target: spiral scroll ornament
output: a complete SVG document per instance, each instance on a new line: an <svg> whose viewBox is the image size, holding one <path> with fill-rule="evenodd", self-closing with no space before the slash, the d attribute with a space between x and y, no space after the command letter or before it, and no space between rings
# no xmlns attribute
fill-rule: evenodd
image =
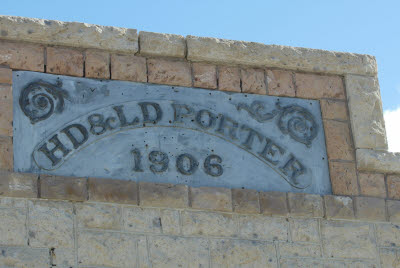
<svg viewBox="0 0 400 268"><path fill-rule="evenodd" d="M27 86L22 92L20 96L19 103L21 108L23 112L30 120L33 125L38 122L48 118L54 113L59 113L63 111L64 105L64 98L65 92L56 86L45 82L35 82Z"/></svg>

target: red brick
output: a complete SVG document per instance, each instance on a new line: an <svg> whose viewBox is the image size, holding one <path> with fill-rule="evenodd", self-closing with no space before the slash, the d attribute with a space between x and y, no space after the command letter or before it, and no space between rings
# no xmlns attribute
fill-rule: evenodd
<svg viewBox="0 0 400 268"><path fill-rule="evenodd" d="M231 67L220 66L219 68L218 66L219 80L219 90L225 91L240 92L241 92L240 83L240 72L239 68Z"/></svg>
<svg viewBox="0 0 400 268"><path fill-rule="evenodd" d="M295 95L295 90L293 80L293 72L286 71L280 70L267 70L266 72L267 76L268 94L268 95L277 96L281 96L294 97Z"/></svg>
<svg viewBox="0 0 400 268"><path fill-rule="evenodd" d="M193 79L194 87L197 87L211 89L216 89L217 87L217 79L216 66L214 65L202 63L194 63L192 64L193 74Z"/></svg>
<svg viewBox="0 0 400 268"><path fill-rule="evenodd" d="M147 82L147 75L146 58L142 57L132 56L134 55L125 55L111 54L111 79L122 80L140 82Z"/></svg>
<svg viewBox="0 0 400 268"><path fill-rule="evenodd" d="M324 100L320 100L321 110L323 119L329 119L344 120L348 120L347 106L345 101L330 100L326 100L322 99Z"/></svg>
<svg viewBox="0 0 400 268"><path fill-rule="evenodd" d="M95 50L87 50L85 56L86 54L85 61L85 76L90 78L109 79L110 79L110 57L109 53L101 51Z"/></svg>
<svg viewBox="0 0 400 268"><path fill-rule="evenodd" d="M300 98L315 99L327 98L338 99L345 99L344 87L342 77L338 76L329 76L323 75L311 74L295 73L295 84L297 89L296 96Z"/></svg>
<svg viewBox="0 0 400 268"><path fill-rule="evenodd" d="M338 195L351 195L356 196L360 193L358 192L357 177L355 163L351 162L352 163L334 162L329 162L330 172L330 176L333 194Z"/></svg>
<svg viewBox="0 0 400 268"><path fill-rule="evenodd" d="M46 71L49 73L65 75L78 76L83 76L83 68L84 64L83 53L78 50L70 48L52 47L47 47L47 67Z"/></svg>
<svg viewBox="0 0 400 268"><path fill-rule="evenodd" d="M12 136L13 134L13 124L12 126L13 118L13 101L12 90L11 85L0 85L0 135L7 136Z"/></svg>
<svg viewBox="0 0 400 268"><path fill-rule="evenodd" d="M326 140L327 152L329 160L354 160L354 148L351 137L349 124L346 122L341 122L330 120L323 120Z"/></svg>
<svg viewBox="0 0 400 268"><path fill-rule="evenodd" d="M0 83L11 84L12 84L12 69L8 68L0 68Z"/></svg>
<svg viewBox="0 0 400 268"><path fill-rule="evenodd" d="M44 47L41 45L25 43L17 43L5 41L0 40L0 65L6 65L13 69L17 69L44 72Z"/></svg>
<svg viewBox="0 0 400 268"><path fill-rule="evenodd" d="M109 179L93 178L89 178L88 182L89 200L93 201L104 202L108 202L138 205L138 200L137 183L133 181L123 180Z"/></svg>
<svg viewBox="0 0 400 268"><path fill-rule="evenodd" d="M12 137L0 136L0 170L8 171L12 171L13 169L13 148Z"/></svg>
<svg viewBox="0 0 400 268"><path fill-rule="evenodd" d="M191 87L192 85L191 72L191 68L189 63L184 61L179 61L163 59L148 59L148 79L149 83L172 85Z"/></svg>
<svg viewBox="0 0 400 268"><path fill-rule="evenodd" d="M241 72L242 88L242 92L245 93L250 93L264 95L267 93L266 86L264 70L260 69L242 69Z"/></svg>

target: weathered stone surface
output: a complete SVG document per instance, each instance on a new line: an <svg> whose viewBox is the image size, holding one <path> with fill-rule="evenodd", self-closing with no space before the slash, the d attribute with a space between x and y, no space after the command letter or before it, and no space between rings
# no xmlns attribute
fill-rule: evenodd
<svg viewBox="0 0 400 268"><path fill-rule="evenodd" d="M89 178L88 182L89 200L93 201L108 202L128 204L138 205L138 195L137 186L136 182L132 181L111 179Z"/></svg>
<svg viewBox="0 0 400 268"><path fill-rule="evenodd" d="M355 215L353 205L353 200L351 197L339 196L330 195L326 195L325 197L324 195L325 204L326 216L329 220L330 218L337 219L354 219Z"/></svg>
<svg viewBox="0 0 400 268"><path fill-rule="evenodd" d="M378 80L374 77L368 77L352 75L346 75L345 78L348 103L349 107L352 131L356 148L385 150L388 148L387 143L385 127L383 116L382 105Z"/></svg>
<svg viewBox="0 0 400 268"><path fill-rule="evenodd" d="M268 95L294 97L295 95L295 89L293 81L293 72L286 71L280 70L268 70L270 69L266 70L267 79Z"/></svg>
<svg viewBox="0 0 400 268"><path fill-rule="evenodd" d="M142 82L147 82L147 73L146 58L131 55L127 55L111 54L111 79Z"/></svg>
<svg viewBox="0 0 400 268"><path fill-rule="evenodd" d="M75 203L76 212L76 216L78 227L83 228L113 229L117 230L121 229L122 224L121 220L122 216L121 211L121 207L117 205L104 204L98 203Z"/></svg>
<svg viewBox="0 0 400 268"><path fill-rule="evenodd" d="M117 27L104 26L75 22L66 22L11 16L0 16L0 27L2 30L1 39L17 40L56 45L61 45L79 47L104 49L132 53L138 52L138 41L137 30Z"/></svg>
<svg viewBox="0 0 400 268"><path fill-rule="evenodd" d="M13 148L12 137L4 136L0 136L0 170L7 171L12 171L13 169Z"/></svg>
<svg viewBox="0 0 400 268"><path fill-rule="evenodd" d="M159 207L164 207L183 208L188 207L188 186L184 185L165 184L159 183L140 182L139 187L140 205L144 206Z"/></svg>
<svg viewBox="0 0 400 268"><path fill-rule="evenodd" d="M4 68L0 67L0 83L11 84L12 84L12 69L8 68Z"/></svg>
<svg viewBox="0 0 400 268"><path fill-rule="evenodd" d="M366 171L378 172L387 173L400 173L400 164L399 166L400 158L400 153L396 153L385 151L377 151L369 149L357 149L356 152L357 165L358 169Z"/></svg>
<svg viewBox="0 0 400 268"><path fill-rule="evenodd" d="M385 205L385 200L380 198L370 197L366 197L356 196L358 197L354 197L355 207L355 214L357 219L366 220L373 220L384 221L386 220Z"/></svg>
<svg viewBox="0 0 400 268"><path fill-rule="evenodd" d="M15 197L36 198L38 194L38 189L37 185L38 175L34 174L20 173L0 172L0 195Z"/></svg>
<svg viewBox="0 0 400 268"><path fill-rule="evenodd" d="M288 193L288 197L290 212L291 215L295 216L318 217L323 217L324 212L323 211L323 201L321 196L317 195L308 194L300 193Z"/></svg>
<svg viewBox="0 0 400 268"><path fill-rule="evenodd" d="M168 209L164 209L162 210L161 211L161 224L162 232L165 234L179 235L181 233L180 222L180 212L177 210Z"/></svg>
<svg viewBox="0 0 400 268"><path fill-rule="evenodd" d="M191 70L189 62L163 59L147 59L148 71L148 82L151 83L173 85L191 87L192 85Z"/></svg>
<svg viewBox="0 0 400 268"><path fill-rule="evenodd" d="M326 98L339 99L345 99L344 87L342 77L338 76L330 76L313 74L295 73L296 96L301 98L316 99Z"/></svg>
<svg viewBox="0 0 400 268"><path fill-rule="evenodd" d="M40 194L42 198L53 199L62 199L67 200L82 201L87 200L87 179L85 178L66 177L62 176L57 176L42 174L44 175L40 175Z"/></svg>
<svg viewBox="0 0 400 268"><path fill-rule="evenodd" d="M191 207L197 209L206 209L224 211L232 211L232 199L231 190L226 188L206 187L201 187L197 188L191 187L190 189Z"/></svg>
<svg viewBox="0 0 400 268"><path fill-rule="evenodd" d="M318 260L306 259L302 258L296 259L291 258L289 259L284 258L280 259L280 268L293 268L291 267L304 268L312 267L319 268L323 268L322 263Z"/></svg>
<svg viewBox="0 0 400 268"><path fill-rule="evenodd" d="M6 100L0 99L0 135L5 136L13 136L13 107L12 100ZM1 84L0 87L2 87Z"/></svg>
<svg viewBox="0 0 400 268"><path fill-rule="evenodd" d="M216 89L217 87L217 68L215 65L203 63L192 63L193 79L193 83L194 87L198 87L212 89Z"/></svg>
<svg viewBox="0 0 400 268"><path fill-rule="evenodd" d="M341 122L330 120L324 120L324 128L326 139L327 152L329 160L338 160L336 159L345 160L354 160L354 148L350 132L349 124L346 122Z"/></svg>
<svg viewBox="0 0 400 268"><path fill-rule="evenodd" d="M232 189L232 196L233 208L234 212L241 213L260 213L259 195L257 191L256 190L242 189Z"/></svg>
<svg viewBox="0 0 400 268"><path fill-rule="evenodd" d="M142 232L161 233L161 229L162 221L160 211L159 209L147 208L135 207L124 207L123 212L123 216L124 230L136 232Z"/></svg>
<svg viewBox="0 0 400 268"><path fill-rule="evenodd" d="M240 92L241 92L240 81L240 69L235 67L231 67L221 66L219 67L218 68L218 75L219 73L218 82L219 90L225 91Z"/></svg>
<svg viewBox="0 0 400 268"><path fill-rule="evenodd" d="M85 53L85 77L93 78L106 79L110 79L110 55L108 52L97 50L87 50Z"/></svg>
<svg viewBox="0 0 400 268"><path fill-rule="evenodd" d="M27 245L28 240L26 236L26 209L24 208L17 209L13 208L0 208L0 245L17 246L23 246Z"/></svg>
<svg viewBox="0 0 400 268"><path fill-rule="evenodd" d="M185 39L183 36L174 34L168 34L140 31L139 35L140 49L140 55L161 56L172 57L185 58Z"/></svg>
<svg viewBox="0 0 400 268"><path fill-rule="evenodd" d="M44 71L44 48L42 45L21 43L17 43L0 40L0 65L6 65L13 69L26 70L42 72Z"/></svg>
<svg viewBox="0 0 400 268"><path fill-rule="evenodd" d="M265 67L271 67L312 72L322 72L340 74L348 73L359 74L377 74L376 60L373 56L350 53L335 52L313 49L290 47L275 45L268 45L252 42L237 41L222 39L205 37L187 36L188 56L188 60L199 61L204 61L233 64L247 65Z"/></svg>
<svg viewBox="0 0 400 268"><path fill-rule="evenodd" d="M257 239L274 241L275 240L284 241L288 241L288 231L289 226L288 222L285 218L271 217L266 216L262 215L238 215L239 227L239 237L246 239Z"/></svg>
<svg viewBox="0 0 400 268"><path fill-rule="evenodd" d="M244 93L250 93L254 94L265 95L267 92L266 86L265 75L264 70L260 69L241 69L241 73L242 91Z"/></svg>
<svg viewBox="0 0 400 268"><path fill-rule="evenodd" d="M384 177L384 174L372 173L359 173L358 175L360 186L360 190L362 195L376 197L385 198L386 196L386 189Z"/></svg>
<svg viewBox="0 0 400 268"><path fill-rule="evenodd" d="M398 249L393 249L382 248L381 250L380 248L380 253L381 267L384 268L396 268L400 267L400 253Z"/></svg>
<svg viewBox="0 0 400 268"><path fill-rule="evenodd" d="M320 101L322 116L323 119L344 120L349 120L348 114L347 111L347 104L345 101L320 99Z"/></svg>
<svg viewBox="0 0 400 268"><path fill-rule="evenodd" d="M0 266L6 268L10 267L27 268L41 268L50 266L49 259L49 249L39 248L41 249L28 247L21 248L17 248L1 246L0 250L3 254L0 254Z"/></svg>
<svg viewBox="0 0 400 268"><path fill-rule="evenodd" d="M276 215L287 216L289 212L287 205L287 198L286 193L280 192L260 192L259 195L261 213L265 215L269 215L271 216Z"/></svg>
<svg viewBox="0 0 400 268"><path fill-rule="evenodd" d="M400 243L400 226L395 224L387 223L379 223L381 224L376 224L376 229L377 243L379 246L388 247L399 247Z"/></svg>
<svg viewBox="0 0 400 268"><path fill-rule="evenodd" d="M0 85L0 101L7 101L12 102L13 100L12 88L11 85Z"/></svg>
<svg viewBox="0 0 400 268"><path fill-rule="evenodd" d="M398 200L387 200L386 202L388 217L389 221L395 223L400 223L400 201Z"/></svg>
<svg viewBox="0 0 400 268"><path fill-rule="evenodd" d="M26 208L27 206L27 199L14 198L10 197L1 197L0 200L0 207L11 208Z"/></svg>
<svg viewBox="0 0 400 268"><path fill-rule="evenodd" d="M58 267L67 268L74 267L74 266L76 262L76 257L77 253L76 253L75 249L67 248L52 248L48 254L50 254L50 262L53 267Z"/></svg>
<svg viewBox="0 0 400 268"><path fill-rule="evenodd" d="M291 235L293 241L296 242L313 242L318 243L320 239L319 228L319 223L317 219L295 219L291 218L293 219L289 219Z"/></svg>
<svg viewBox="0 0 400 268"><path fill-rule="evenodd" d="M47 66L46 70L48 73L68 75L75 76L83 76L84 63L84 59L82 51L76 50L77 49L54 47L47 47Z"/></svg>
<svg viewBox="0 0 400 268"><path fill-rule="evenodd" d="M357 177L355 163L335 162L329 162L330 170L330 175L332 187L332 190L335 195L358 195Z"/></svg>
<svg viewBox="0 0 400 268"><path fill-rule="evenodd" d="M400 199L400 175L389 175L388 174L387 179L388 197L392 199Z"/></svg>
<svg viewBox="0 0 400 268"><path fill-rule="evenodd" d="M306 257L319 258L321 255L321 249L319 245L306 244L286 243L280 243L279 246L280 256L285 257Z"/></svg>

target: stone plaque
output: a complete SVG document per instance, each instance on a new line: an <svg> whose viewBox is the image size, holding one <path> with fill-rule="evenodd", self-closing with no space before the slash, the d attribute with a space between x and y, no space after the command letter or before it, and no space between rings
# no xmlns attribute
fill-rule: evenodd
<svg viewBox="0 0 400 268"><path fill-rule="evenodd" d="M322 120L318 101L224 92L220 91L118 81L106 81L22 71L13 72L14 124L14 171L85 177L99 177L203 186L255 189L265 191L284 191L326 194L331 192Z"/></svg>

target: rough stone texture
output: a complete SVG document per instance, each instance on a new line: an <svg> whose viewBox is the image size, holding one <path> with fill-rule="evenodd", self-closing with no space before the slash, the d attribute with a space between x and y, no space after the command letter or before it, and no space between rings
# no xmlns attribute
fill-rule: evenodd
<svg viewBox="0 0 400 268"><path fill-rule="evenodd" d="M389 221L395 223L400 223L400 201L398 200L387 200L386 202L388 217Z"/></svg>
<svg viewBox="0 0 400 268"><path fill-rule="evenodd" d="M155 33L153 32L140 31L139 35L140 51L140 55L161 56L172 57L185 58L185 48L186 46L184 37L180 35L172 34Z"/></svg>
<svg viewBox="0 0 400 268"><path fill-rule="evenodd" d="M326 138L326 142L327 152L329 160L338 160L336 159L345 160L354 160L354 152L352 140L351 138L349 124L346 122L341 122L330 120L324 120L324 129Z"/></svg>
<svg viewBox="0 0 400 268"><path fill-rule="evenodd" d="M17 173L5 172L0 172L0 195L8 196L13 197L17 197L34 198L38 197L38 186L37 188L38 175L36 174Z"/></svg>
<svg viewBox="0 0 400 268"><path fill-rule="evenodd" d="M12 89L11 85L0 85L0 135L5 136L12 136L13 134L13 100Z"/></svg>
<svg viewBox="0 0 400 268"><path fill-rule="evenodd" d="M358 219L365 220L371 220L384 221L386 220L385 205L385 200L383 199L372 197L366 197L356 196L358 197L354 197L356 218Z"/></svg>
<svg viewBox="0 0 400 268"><path fill-rule="evenodd" d="M111 54L111 79L122 80L132 81L139 82L147 82L147 75L146 58L131 55L127 55Z"/></svg>
<svg viewBox="0 0 400 268"><path fill-rule="evenodd" d="M59 199L79 201L87 200L87 178L77 178L60 176L46 175L40 175L40 190L42 198L53 199Z"/></svg>
<svg viewBox="0 0 400 268"><path fill-rule="evenodd" d="M400 173L400 164L399 166L400 158L400 153L396 153L384 151L378 151L367 149L357 149L356 152L357 166L359 170L387 173Z"/></svg>
<svg viewBox="0 0 400 268"><path fill-rule="evenodd" d="M287 216L289 211L287 206L287 202L286 193L278 192L260 192L259 195L261 213L267 215L276 215Z"/></svg>
<svg viewBox="0 0 400 268"><path fill-rule="evenodd" d="M0 208L0 245L18 246L22 246L27 245L26 228L26 208L21 209L9 208Z"/></svg>
<svg viewBox="0 0 400 268"><path fill-rule="evenodd" d="M187 36L188 55L187 56L189 60L198 61L205 61L221 63L247 65L265 67L271 67L295 70L302 70L308 72L322 72L340 74L348 73L365 75L366 74L377 74L376 60L373 56L348 53L336 52L313 49L289 47L276 45L268 45L252 42L237 41L222 39L205 37Z"/></svg>
<svg viewBox="0 0 400 268"><path fill-rule="evenodd" d="M87 50L85 53L85 77L93 78L106 79L110 79L110 57L109 53L103 51L95 50Z"/></svg>
<svg viewBox="0 0 400 268"><path fill-rule="evenodd" d="M288 259L282 258L280 261L280 268L289 268L296 267L300 268L313 267L321 268L323 267L321 262L317 260L307 259L302 258L296 259L291 259L293 258Z"/></svg>
<svg viewBox="0 0 400 268"><path fill-rule="evenodd" d="M217 87L217 68L215 65L203 63L192 63L193 79L193 83L194 87L198 87L210 89L216 89Z"/></svg>
<svg viewBox="0 0 400 268"><path fill-rule="evenodd" d="M347 111L347 104L345 101L329 100L322 99L320 101L322 116L323 119L344 120L349 120L348 114Z"/></svg>
<svg viewBox="0 0 400 268"><path fill-rule="evenodd" d="M322 217L324 213L323 210L323 201L321 196L317 195L298 193L288 193L288 198L290 211L291 215L295 216L318 217Z"/></svg>
<svg viewBox="0 0 400 268"><path fill-rule="evenodd" d="M331 76L311 74L297 73L295 74L296 96L300 98L315 99L327 98L338 99L345 99L344 87L342 77L338 76Z"/></svg>
<svg viewBox="0 0 400 268"><path fill-rule="evenodd" d="M324 196L325 203L326 217L329 219L354 219L355 217L354 209L353 204L353 200L351 197L339 196L329 195L325 195L327 196Z"/></svg>
<svg viewBox="0 0 400 268"><path fill-rule="evenodd" d="M266 85L265 76L264 70L260 69L241 69L242 93L248 93L264 95L267 93Z"/></svg>
<svg viewBox="0 0 400 268"><path fill-rule="evenodd" d="M283 257L308 257L317 258L321 256L321 249L319 245L309 245L290 243L282 243L279 245L280 251L280 255Z"/></svg>
<svg viewBox="0 0 400 268"><path fill-rule="evenodd" d="M12 137L10 137L0 136L0 170L8 171L12 171L13 169L13 150Z"/></svg>
<svg viewBox="0 0 400 268"><path fill-rule="evenodd" d="M47 47L47 65L46 72L56 74L76 76L83 76L84 63L84 59L83 54L81 51L69 48L51 47Z"/></svg>
<svg viewBox="0 0 400 268"><path fill-rule="evenodd" d="M44 47L41 45L33 44L17 43L4 41L0 40L0 65L6 65L13 69L17 69L44 72Z"/></svg>
<svg viewBox="0 0 400 268"><path fill-rule="evenodd" d="M355 163L333 162L329 162L330 171L330 175L332 187L332 190L335 195L358 195L357 177Z"/></svg>
<svg viewBox="0 0 400 268"><path fill-rule="evenodd" d="M274 217L270 217L262 215L238 215L239 227L239 237L246 239L257 239L273 241L277 240L282 241L288 241L288 234L289 226L288 221L284 218Z"/></svg>
<svg viewBox="0 0 400 268"><path fill-rule="evenodd" d="M180 222L180 212L177 210L168 209L164 209L162 210L161 211L161 222L162 232L165 234L178 235L181 233Z"/></svg>
<svg viewBox="0 0 400 268"><path fill-rule="evenodd" d="M12 84L12 69L8 68L1 68L0 66L0 83L11 84Z"/></svg>
<svg viewBox="0 0 400 268"><path fill-rule="evenodd" d="M290 229L291 233L292 241L297 242L315 242L315 243L319 242L320 238L319 229L318 227L319 223L317 219L295 219L291 218L293 219L289 219L290 225Z"/></svg>
<svg viewBox="0 0 400 268"><path fill-rule="evenodd" d="M380 250L380 254L381 264L382 268L396 268L400 267L400 253L398 249L382 249Z"/></svg>
<svg viewBox="0 0 400 268"><path fill-rule="evenodd" d="M161 233L161 229L162 221L160 211L159 209L148 208L134 207L125 207L123 210L123 216L124 230L136 232L144 232Z"/></svg>
<svg viewBox="0 0 400 268"><path fill-rule="evenodd" d="M50 266L49 259L49 250L44 248L32 248L28 247L20 248L12 248L1 246L0 250L2 253L0 256L0 266L8 268L8 267L29 268L41 268Z"/></svg>
<svg viewBox="0 0 400 268"><path fill-rule="evenodd" d="M394 224L388 223L379 223L381 224L376 224L376 229L377 243L379 246L390 247L399 247L400 243L400 226Z"/></svg>
<svg viewBox="0 0 400 268"><path fill-rule="evenodd" d="M352 75L346 75L345 77L347 96L353 135L356 148L371 149L387 149L387 143L385 127L383 116L382 105L378 80L374 77L367 77Z"/></svg>
<svg viewBox="0 0 400 268"><path fill-rule="evenodd" d="M260 213L260 209L259 196L258 192L256 190L242 189L232 189L232 195L233 211L239 213Z"/></svg>
<svg viewBox="0 0 400 268"><path fill-rule="evenodd" d="M178 185L157 183L141 182L140 181L139 186L140 205L145 206L160 207L164 207L183 208L188 207L188 186L184 185Z"/></svg>
<svg viewBox="0 0 400 268"><path fill-rule="evenodd" d="M280 96L295 97L295 89L293 81L293 72L286 71L280 70L266 70L267 79L268 95L276 96Z"/></svg>
<svg viewBox="0 0 400 268"><path fill-rule="evenodd" d="M240 81L240 69L238 68L233 67L219 66L218 69L219 79L218 77L219 90L225 91L240 92L241 92Z"/></svg>
<svg viewBox="0 0 400 268"><path fill-rule="evenodd" d="M384 174L372 173L359 173L358 175L360 186L361 194L367 196L379 197L384 198L386 197L386 189L384 177Z"/></svg>
<svg viewBox="0 0 400 268"><path fill-rule="evenodd" d="M134 53L138 52L138 41L137 30L117 27L104 26L75 22L66 22L11 16L0 16L0 27L2 31L0 38L5 39L40 43L56 45L60 45L89 48L94 48Z"/></svg>
<svg viewBox="0 0 400 268"><path fill-rule="evenodd" d="M148 82L151 83L173 85L191 87L192 85L191 72L191 68L189 63L184 61L178 61L163 59L148 59Z"/></svg>
<svg viewBox="0 0 400 268"><path fill-rule="evenodd" d="M113 229L117 230L121 229L122 225L122 220L121 207L117 205L103 204L93 203L95 204L85 203L78 203L75 205L76 211L76 216L78 227L83 228Z"/></svg>
<svg viewBox="0 0 400 268"><path fill-rule="evenodd" d="M400 199L400 175L389 175L388 174L387 179L388 197L392 199Z"/></svg>
<svg viewBox="0 0 400 268"><path fill-rule="evenodd" d="M89 200L93 201L108 202L131 204L138 205L138 198L137 187L136 182L132 181L122 180L109 179L89 178L88 181Z"/></svg>
<svg viewBox="0 0 400 268"><path fill-rule="evenodd" d="M231 190L226 188L205 187L193 188L193 186L190 190L190 199L191 207L197 209L206 209L224 211L232 211L232 199Z"/></svg>

